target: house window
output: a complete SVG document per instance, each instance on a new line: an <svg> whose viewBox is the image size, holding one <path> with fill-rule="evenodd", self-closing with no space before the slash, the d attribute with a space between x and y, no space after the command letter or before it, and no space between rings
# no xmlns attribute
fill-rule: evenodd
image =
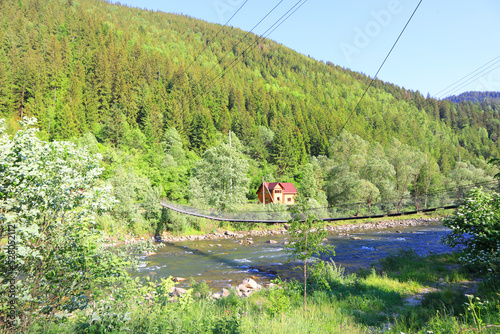
<svg viewBox="0 0 500 334"><path fill-rule="evenodd" d="M277 201L280 201L280 197L277 197Z"/></svg>
<svg viewBox="0 0 500 334"><path fill-rule="evenodd" d="M283 191L279 190L275 190L275 193L281 193Z"/></svg>
<svg viewBox="0 0 500 334"><path fill-rule="evenodd" d="M291 202L291 198L289 196L288 201L289 202Z"/></svg>

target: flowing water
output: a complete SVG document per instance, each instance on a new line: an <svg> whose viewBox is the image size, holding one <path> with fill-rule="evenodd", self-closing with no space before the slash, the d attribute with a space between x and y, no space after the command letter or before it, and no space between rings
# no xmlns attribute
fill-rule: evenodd
<svg viewBox="0 0 500 334"><path fill-rule="evenodd" d="M279 275L283 279L300 276L298 271L291 269L297 265L285 265L288 257L284 250L288 235L253 237L253 244L243 245L236 239L207 240L170 243L160 249L153 255L140 257L139 271L133 275L144 277L148 275L156 279L170 276L187 278L192 277L198 282L205 281L213 288L228 287L239 284L245 277L252 277L262 285ZM329 234L325 243L335 246L335 255L332 259L348 271L354 271L360 268L368 267L375 262L402 248L411 248L419 255L435 254L453 251L452 249L439 242L450 230L437 223L424 226L412 226L404 228L377 230L365 230L343 236L336 234ZM329 255L325 254L320 258L328 260ZM272 240L277 243L268 243ZM189 284L185 282L181 286Z"/></svg>

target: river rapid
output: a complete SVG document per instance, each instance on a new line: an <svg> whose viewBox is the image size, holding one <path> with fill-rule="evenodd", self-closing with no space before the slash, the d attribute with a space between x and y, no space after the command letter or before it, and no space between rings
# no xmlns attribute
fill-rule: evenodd
<svg viewBox="0 0 500 334"><path fill-rule="evenodd" d="M149 276L156 279L170 276L187 278L192 276L197 282L206 281L213 289L226 288L239 284L245 277L250 277L263 285L278 276L284 279L300 277L300 273L293 269L298 263L287 264L288 256L285 250L288 239L287 233L275 233L274 235L254 236L236 239L222 237L209 240L188 240L173 242L165 242L165 246L157 250L155 254L140 257L139 271L132 275L142 277ZM439 241L452 230L442 226L439 220L414 226L402 226L380 229L380 227L372 229L365 227L347 232L331 232L324 243L335 247L335 257L325 253L320 258L326 261L330 258L349 272L368 267L386 256L403 248L411 248L418 254L423 256L454 251ZM179 286L186 286L190 283L185 280Z"/></svg>

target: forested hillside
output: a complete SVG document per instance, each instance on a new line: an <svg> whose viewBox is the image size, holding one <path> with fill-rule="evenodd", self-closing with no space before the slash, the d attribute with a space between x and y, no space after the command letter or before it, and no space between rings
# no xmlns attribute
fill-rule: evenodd
<svg viewBox="0 0 500 334"><path fill-rule="evenodd" d="M361 189L376 189L379 194L374 200L387 199L417 191L491 179L495 172L484 161L499 155L499 109L493 104L455 103L426 98L419 93L376 80L357 109L353 110L370 80L367 76L304 56L268 39L264 40L238 29L216 25L185 16L136 9L96 0L61 1L49 0L2 0L0 6L0 117L6 118L12 134L17 129L15 121L25 116L38 117L41 138L47 140L69 139L103 154L106 170L103 175L119 189L127 179L136 187L128 192L135 202L144 200L148 192L142 188L158 186L156 192L177 201L187 201L192 197L187 190L190 178L196 175L195 164L207 149L220 144L230 129L241 142L239 149L248 161L248 198L252 199L262 178L302 181L308 172L315 172L314 182L332 205L340 201L365 201ZM339 132L346 121L345 132ZM325 199L313 194L321 202Z"/></svg>
<svg viewBox="0 0 500 334"><path fill-rule="evenodd" d="M445 99L456 103L469 101L475 103L481 103L484 101L491 103L500 103L500 92L495 92L489 91L485 92L475 91L470 91L468 92L462 93L458 95L451 95Z"/></svg>

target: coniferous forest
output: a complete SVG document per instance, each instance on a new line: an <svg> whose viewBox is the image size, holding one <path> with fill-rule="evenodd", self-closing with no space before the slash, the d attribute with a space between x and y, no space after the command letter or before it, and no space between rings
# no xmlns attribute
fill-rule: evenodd
<svg viewBox="0 0 500 334"><path fill-rule="evenodd" d="M463 254L424 258L408 250L390 256L375 268L348 275L334 263L313 264L307 277L308 259L332 249L320 246L325 236L313 216L292 220L289 233L297 238L292 254L304 264L304 282L276 280L278 288L266 290L247 300L234 295L218 301L204 282L192 282L192 287L178 295L171 278L153 282L130 278L129 272L138 264L133 255L159 246L155 245L114 247L127 236L159 237L165 231L176 233L202 233L222 227L241 228L182 215L159 207L160 198L201 209L214 208L221 212L255 210L260 182L294 182L299 192L299 207L321 209L351 204L359 211L362 203L370 213L385 213L376 205L381 202L388 211L397 211L412 199L425 198L420 208L442 205L445 192L481 183L491 186L499 175L500 105L497 92L470 92L440 100L376 79L362 99L371 77L302 55L270 39L263 39L236 28L213 24L187 16L138 9L98 0L0 0L0 282L9 294L0 294L0 331L95 333L112 332L266 333L341 332L365 333L379 331L488 333L499 328L498 278L500 263L498 236L498 195L474 190L459 210L443 222L455 231L446 241L453 246L463 243L463 232L472 236ZM484 280L480 297L467 297L454 283L474 280L479 274ZM442 281L448 288L424 297L421 305L408 305L404 298L428 291L429 282ZM481 222L485 227L481 233L469 222ZM268 205L270 211L280 214L283 207ZM12 321L5 320L14 307Z"/></svg>
<svg viewBox="0 0 500 334"><path fill-rule="evenodd" d="M115 197L122 203L114 209L114 219L134 220L134 205L148 206L147 202L163 196L176 203L231 209L238 203L256 202L256 192L262 180L293 182L319 207L350 203L398 202L403 198L489 181L498 170L486 162L499 156L499 102L487 93L468 93L476 98L438 100L376 79L360 103L360 99L371 79L365 75L302 55L274 42L231 27L223 27L185 16L137 9L95 0L69 1L5 1L0 3L0 117L5 118L8 132L12 134L20 128L17 122L25 117L37 117L40 139L50 141L70 140L103 156L103 180L113 186ZM207 180L217 178L203 167L209 164L203 156L226 142L230 130L238 143L232 147L241 160L239 197L230 201L210 197L216 187Z"/></svg>
<svg viewBox="0 0 500 334"><path fill-rule="evenodd" d="M189 17L136 9L99 1L5 1L1 2L0 57L0 114L15 129L15 121L25 116L37 118L41 138L48 140L73 139L94 137L108 155L120 152L118 158L103 155L110 167L107 176L113 175L117 164L126 165L125 161L115 161L126 155L135 156L136 172L149 178L153 185L162 186L164 195L176 200L190 198L179 190L189 166L163 167L165 137L173 127L179 136L183 149L199 157L208 148L215 145L231 130L240 140L257 173L264 171L274 178L292 179L312 157L325 156L335 160L332 150L340 138L340 130L345 123L348 135L358 137L372 146L379 145L386 150L397 141L422 153L428 163L437 163L441 174L447 176L460 160L478 168L484 168L484 161L498 156L499 108L495 100L455 103L423 97L420 93L376 80L357 109L353 110L371 78L331 64L320 62L297 53L271 40L261 40L238 29L226 27L213 39L221 27ZM375 149L364 153L371 158L385 158ZM168 183L179 183L175 190ZM257 175L251 186L256 189Z"/></svg>

